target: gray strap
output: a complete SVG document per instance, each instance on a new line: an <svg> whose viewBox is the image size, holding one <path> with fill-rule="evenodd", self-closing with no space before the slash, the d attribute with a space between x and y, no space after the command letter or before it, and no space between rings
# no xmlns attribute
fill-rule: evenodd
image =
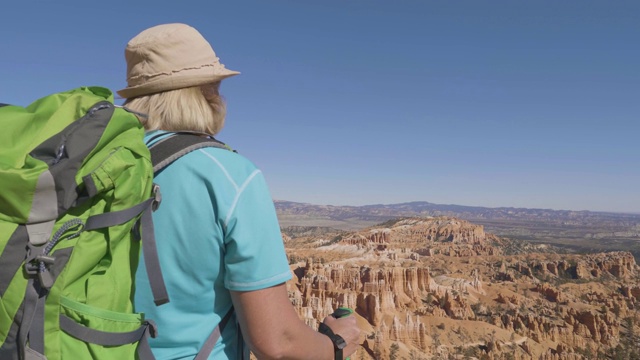
<svg viewBox="0 0 640 360"><path fill-rule="evenodd" d="M209 137L195 136L197 134L180 132L160 140L150 146L151 157L154 173L156 174L167 166L183 156L198 149L206 147L216 147L232 151L231 149L223 143L213 138Z"/></svg>
<svg viewBox="0 0 640 360"><path fill-rule="evenodd" d="M23 308L24 304L21 304L16 313L6 336L4 339L4 343L0 346L0 359L7 360L20 360L20 356L22 356L23 350L18 340L19 329L21 325L21 320L23 316Z"/></svg>
<svg viewBox="0 0 640 360"><path fill-rule="evenodd" d="M157 330L156 325L152 320L146 320L145 323L146 327L145 332L143 336L140 340L137 349L137 353L138 357L137 360L155 360L155 357L152 352L149 342L149 337L155 338Z"/></svg>
<svg viewBox="0 0 640 360"><path fill-rule="evenodd" d="M213 350L221 334L219 326L216 326L214 330L207 339L204 344L200 351L194 359L195 360L206 360L209 356Z"/></svg>
<svg viewBox="0 0 640 360"><path fill-rule="evenodd" d="M85 185L86 190L89 198L93 198L98 192L97 187L94 180L93 181L93 177L90 174L83 177L83 182Z"/></svg>
<svg viewBox="0 0 640 360"><path fill-rule="evenodd" d="M241 328L239 323L236 323L237 340L239 351L240 349L239 359L241 360L250 359L250 353L249 348L245 346L244 340L242 334Z"/></svg>
<svg viewBox="0 0 640 360"><path fill-rule="evenodd" d="M77 339L81 340L88 343L106 346L116 346L130 344L138 342L152 331L148 328L153 324L146 321L138 329L128 332L107 332L89 328L75 321L61 313L59 319L60 323L60 327L63 331Z"/></svg>
<svg viewBox="0 0 640 360"><path fill-rule="evenodd" d="M47 360L46 356L33 350L29 348L27 348L26 350L25 348L24 360Z"/></svg>
<svg viewBox="0 0 640 360"><path fill-rule="evenodd" d="M25 245L27 244L28 234L24 225L19 225L11 236L0 254L0 267L3 271L0 271L0 298L2 298L9 287L9 285L20 268L26 257L26 250Z"/></svg>
<svg viewBox="0 0 640 360"><path fill-rule="evenodd" d="M45 349L44 344L44 337L45 315L45 297L40 297L37 302L35 307L35 311L32 322L28 337L29 339L29 347L38 353L43 354Z"/></svg>
<svg viewBox="0 0 640 360"><path fill-rule="evenodd" d="M154 303L158 306L169 302L169 296L166 288L158 255L154 232L154 227L152 217L152 207L147 207L144 211L141 218L142 244L142 249L145 265L154 299Z"/></svg>
<svg viewBox="0 0 640 360"><path fill-rule="evenodd" d="M141 221L142 233L142 250L155 304L158 306L169 302L169 299L159 261L154 233L154 229L152 217L152 205L157 198L155 196L130 208L123 210L95 215L88 218L84 230L87 231L121 224L132 219L142 213Z"/></svg>
<svg viewBox="0 0 640 360"><path fill-rule="evenodd" d="M118 211L104 213L92 216L88 218L84 229L85 231L120 225L134 218L148 208L150 209L155 198L152 197L130 208Z"/></svg>
<svg viewBox="0 0 640 360"><path fill-rule="evenodd" d="M215 328L213 331L205 341L201 349L198 353L194 360L204 360L208 359L216 344L220 336L231 316L234 311L233 306L230 309Z"/></svg>
<svg viewBox="0 0 640 360"><path fill-rule="evenodd" d="M58 213L58 202L54 178L50 171L46 170L40 174L33 197L30 214L26 225L30 243L36 245L41 245L47 242L51 235Z"/></svg>
<svg viewBox="0 0 640 360"><path fill-rule="evenodd" d="M229 150L229 149L213 141L203 142L204 143L195 144L185 148L179 152L172 155L153 167L154 173L156 173L175 161L188 153L195 151L195 150L207 147L215 147L224 149Z"/></svg>
<svg viewBox="0 0 640 360"><path fill-rule="evenodd" d="M26 229L29 236L29 242L34 245L39 246L47 243L52 233L55 223L55 219L49 221L38 223L31 223L25 224Z"/></svg>
<svg viewBox="0 0 640 360"><path fill-rule="evenodd" d="M22 317L21 326L19 330L18 337L19 346L25 353L29 347L27 344L32 342L35 347L41 346L40 355L44 352L44 339L36 339L35 336L32 340L33 333L38 334L39 330L42 336L44 329L42 329L32 332L32 325L36 316L37 310L39 306L43 306L42 310L44 310L44 306L45 298L41 294L41 288L32 278L28 281L25 293L23 316ZM28 352L30 353L31 358L38 357L38 352L35 348ZM44 327L44 319L42 319L42 323L34 325Z"/></svg>

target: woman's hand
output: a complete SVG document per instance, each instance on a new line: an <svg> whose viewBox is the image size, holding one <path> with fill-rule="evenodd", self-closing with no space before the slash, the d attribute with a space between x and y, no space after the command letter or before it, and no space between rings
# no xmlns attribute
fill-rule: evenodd
<svg viewBox="0 0 640 360"><path fill-rule="evenodd" d="M330 315L326 317L323 321L336 335L340 335L348 345L343 350L343 356L345 359L356 351L359 345L360 330L357 325L355 316L351 315L337 319Z"/></svg>

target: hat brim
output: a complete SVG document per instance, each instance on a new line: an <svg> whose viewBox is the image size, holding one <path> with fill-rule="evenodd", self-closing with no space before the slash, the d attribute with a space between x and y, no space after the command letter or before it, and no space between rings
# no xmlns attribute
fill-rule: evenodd
<svg viewBox="0 0 640 360"><path fill-rule="evenodd" d="M165 91L174 90L190 87L203 85L219 81L240 74L240 72L235 71L224 68L214 73L209 71L191 71L183 73L176 73L162 76L155 79L151 79L140 85L128 87L117 91L117 95L127 99L145 95L149 95Z"/></svg>

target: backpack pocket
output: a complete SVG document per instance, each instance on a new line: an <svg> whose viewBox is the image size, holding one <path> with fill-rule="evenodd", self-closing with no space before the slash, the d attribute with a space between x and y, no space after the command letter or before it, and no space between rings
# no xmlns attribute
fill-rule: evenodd
<svg viewBox="0 0 640 360"><path fill-rule="evenodd" d="M146 337L152 329L150 324L144 320L144 315L139 313L123 313L97 308L80 303L62 296L60 303L60 326L62 330L60 345L62 359L72 358L83 359L97 358L112 359L135 359L138 345L141 340L146 342Z"/></svg>

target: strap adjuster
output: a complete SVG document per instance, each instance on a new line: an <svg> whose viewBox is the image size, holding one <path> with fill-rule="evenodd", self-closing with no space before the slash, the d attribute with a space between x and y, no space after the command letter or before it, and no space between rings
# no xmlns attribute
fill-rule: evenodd
<svg viewBox="0 0 640 360"><path fill-rule="evenodd" d="M160 205L162 201L162 197L159 185L154 183L152 189L152 194L154 199L152 203L152 211L156 211Z"/></svg>

